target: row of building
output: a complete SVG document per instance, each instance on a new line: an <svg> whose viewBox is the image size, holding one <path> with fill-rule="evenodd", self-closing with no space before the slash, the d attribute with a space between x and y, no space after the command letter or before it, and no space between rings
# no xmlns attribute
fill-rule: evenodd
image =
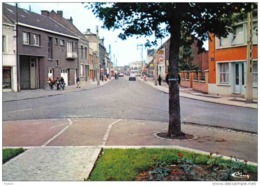
<svg viewBox="0 0 260 186"><path fill-rule="evenodd" d="M192 65L196 67L196 70L192 70L180 71L181 79L181 86L188 87L206 93L225 95L238 95L245 96L246 90L247 69L249 70L253 77L251 81L252 86L253 98L258 98L258 44L257 33L258 29L257 20L257 15L253 15L252 19L250 19L251 25L249 30L248 26L249 22L247 19L235 23L233 29L232 27L233 32L228 34L228 36L219 38L212 33L208 42L208 51L198 54L198 49L195 42L191 47ZM157 50L147 50L147 63L148 61L147 69L142 70L147 71L148 76L157 77L159 74L165 81L166 74L168 73L169 57L169 50L170 42L168 40L160 46ZM248 37L252 38L251 39L251 48L248 52ZM248 55L250 55L252 59L250 63L250 68L247 68L248 63ZM251 32L248 36L249 31Z"/></svg>
<svg viewBox="0 0 260 186"><path fill-rule="evenodd" d="M48 87L48 78L54 79L63 77L67 85L75 85L76 77L80 77L81 82L92 80L97 80L101 77L111 75L113 70L113 64L110 59L109 54L104 45L104 39L99 39L98 32L98 27L96 33L92 33L89 29L84 33L80 32L74 24L71 16L69 20L63 17L63 11L51 11L43 10L38 14L3 2L2 31L3 77L2 87L4 91L19 91L25 89L42 89Z"/></svg>

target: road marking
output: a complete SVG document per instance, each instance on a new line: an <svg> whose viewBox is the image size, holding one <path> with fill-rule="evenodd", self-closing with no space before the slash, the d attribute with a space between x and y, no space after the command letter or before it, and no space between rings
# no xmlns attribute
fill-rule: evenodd
<svg viewBox="0 0 260 186"><path fill-rule="evenodd" d="M10 113L17 112L21 112L33 110L32 108L27 108L29 109L24 109L12 111L3 112L6 113Z"/></svg>
<svg viewBox="0 0 260 186"><path fill-rule="evenodd" d="M111 130L113 125L121 121L122 121L122 119L118 119L118 120L110 124L109 125L105 134L102 141L101 146L102 147L104 147L107 141Z"/></svg>
<svg viewBox="0 0 260 186"><path fill-rule="evenodd" d="M41 147L45 147L58 137L68 129L73 123L68 117L67 121L68 119L69 125L67 126L58 133L51 138L42 145L41 146Z"/></svg>
<svg viewBox="0 0 260 186"><path fill-rule="evenodd" d="M64 125L68 124L67 121L66 123L62 123L58 125L54 126L49 129L51 129Z"/></svg>

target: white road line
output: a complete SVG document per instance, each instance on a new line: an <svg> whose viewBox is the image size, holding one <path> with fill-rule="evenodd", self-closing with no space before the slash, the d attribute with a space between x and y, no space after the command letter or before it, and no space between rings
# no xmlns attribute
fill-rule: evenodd
<svg viewBox="0 0 260 186"><path fill-rule="evenodd" d="M51 129L64 125L68 124L67 121L66 123L62 123L58 125L54 126L49 129Z"/></svg>
<svg viewBox="0 0 260 186"><path fill-rule="evenodd" d="M122 119L118 119L118 120L110 124L109 125L105 134L102 141L101 146L102 147L104 147L107 141L111 130L113 125L121 121L122 121Z"/></svg>
<svg viewBox="0 0 260 186"><path fill-rule="evenodd" d="M31 108L27 108L29 109L24 109L12 111L3 112L3 113L7 113L20 112L29 111L34 109Z"/></svg>
<svg viewBox="0 0 260 186"><path fill-rule="evenodd" d="M51 138L42 145L41 146L41 147L45 147L46 146L58 137L68 129L73 123L69 118L67 120L69 121L69 125L67 126L58 133Z"/></svg>

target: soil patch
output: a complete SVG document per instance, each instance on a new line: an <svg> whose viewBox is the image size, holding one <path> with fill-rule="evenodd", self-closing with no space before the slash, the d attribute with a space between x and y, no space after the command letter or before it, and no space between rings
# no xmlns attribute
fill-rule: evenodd
<svg viewBox="0 0 260 186"><path fill-rule="evenodd" d="M160 132L162 133L157 133L156 136L163 139L175 140L179 140L184 141L197 139L199 137L189 134L183 133L183 135L178 136L174 136L170 137L166 134L168 133Z"/></svg>

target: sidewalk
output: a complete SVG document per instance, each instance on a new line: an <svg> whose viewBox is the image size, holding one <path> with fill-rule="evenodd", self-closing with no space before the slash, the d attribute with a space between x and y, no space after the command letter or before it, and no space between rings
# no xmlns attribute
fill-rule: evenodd
<svg viewBox="0 0 260 186"><path fill-rule="evenodd" d="M242 98L234 96L235 97L227 96L222 96L210 94L206 94L196 91L191 88L180 87L180 96L182 97L199 100L204 101L221 104L225 104L227 105L244 107L257 109L257 100L253 100L255 101L252 103L246 103L246 102L245 98ZM145 78L148 80L144 81L143 79L139 78L136 78L139 80L163 92L168 93L169 93L169 89L167 83L163 81L161 86L157 85L155 85L153 78Z"/></svg>
<svg viewBox="0 0 260 186"><path fill-rule="evenodd" d="M76 88L76 85L65 86L65 90L55 90L57 89L51 90L50 88L44 89L27 90L23 90L19 92L2 92L2 100L3 102L14 101L18 100L31 99L45 97L63 94L69 93L71 92L85 90L90 89L97 88L106 84L113 80L113 78L110 79L112 80L102 81L100 79L100 85L97 85L97 81L93 81L91 80L87 82L81 82L80 86L82 87L80 88Z"/></svg>

